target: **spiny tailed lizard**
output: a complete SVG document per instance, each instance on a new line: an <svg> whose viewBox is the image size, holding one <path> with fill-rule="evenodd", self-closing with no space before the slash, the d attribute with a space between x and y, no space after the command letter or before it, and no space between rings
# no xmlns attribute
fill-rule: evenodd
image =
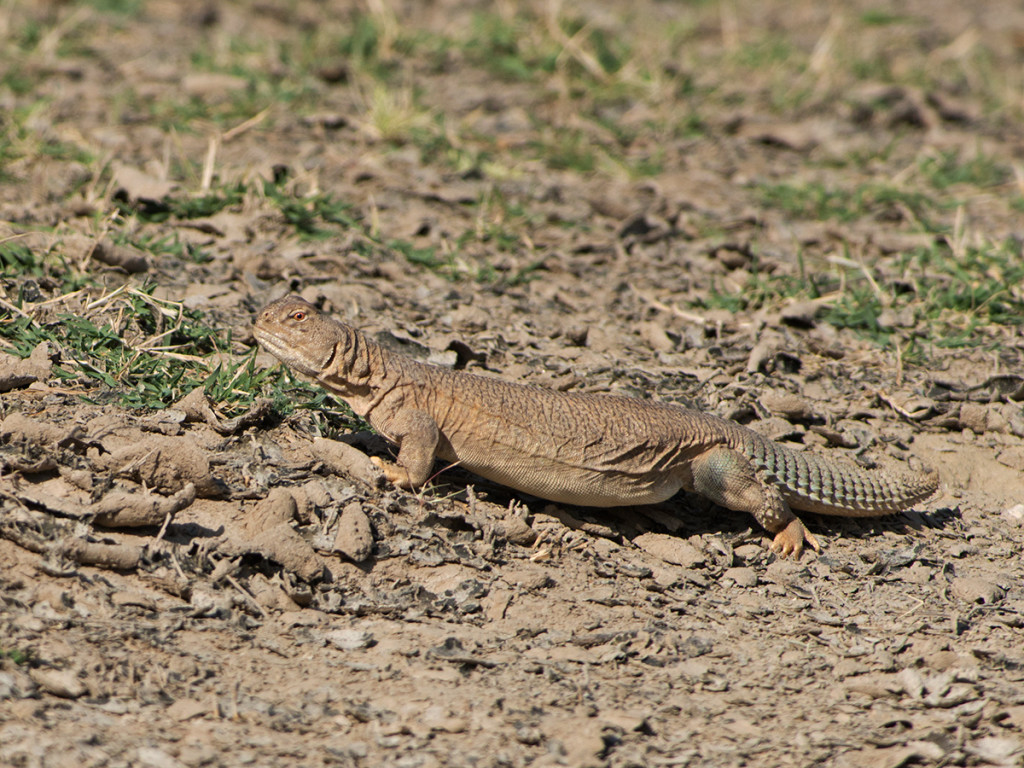
<svg viewBox="0 0 1024 768"><path fill-rule="evenodd" d="M866 470L840 459L830 459L784 447L739 424L699 411L621 396L568 393L428 365L384 349L353 328L336 321L298 297L284 297L263 308L253 329L259 342L277 358L347 401L354 411L399 448L397 463L380 464L388 480L403 488L421 487L430 477L435 458L456 463L489 480L555 502L598 508L660 503L682 490L695 492L729 509L749 512L775 537L771 548L783 556L799 556L806 542L817 551L820 545L795 516L792 509L846 517L869 517L902 511L931 496L938 487L938 474Z"/></svg>

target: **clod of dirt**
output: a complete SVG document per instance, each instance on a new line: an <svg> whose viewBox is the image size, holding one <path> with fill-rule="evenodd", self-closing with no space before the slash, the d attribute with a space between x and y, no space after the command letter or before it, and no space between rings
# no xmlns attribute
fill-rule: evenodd
<svg viewBox="0 0 1024 768"><path fill-rule="evenodd" d="M479 666L486 668L494 668L497 663L466 651L458 637L448 637L441 645L428 649L425 654L428 659L439 659L469 667Z"/></svg>
<svg viewBox="0 0 1024 768"><path fill-rule="evenodd" d="M758 577L756 572L753 568L747 567L735 567L725 569L722 574L722 581L731 580L739 587L747 588L756 586L758 582Z"/></svg>
<svg viewBox="0 0 1024 768"><path fill-rule="evenodd" d="M167 517L191 505L196 497L196 489L194 483L187 483L183 489L173 496L167 497L135 492L117 491L108 494L93 506L97 515L94 522L98 525L106 527L141 527L161 524Z"/></svg>
<svg viewBox="0 0 1024 768"><path fill-rule="evenodd" d="M790 420L803 421L812 420L817 416L813 402L806 398L796 394L780 391L766 391L760 398L762 404L773 414L784 417Z"/></svg>
<svg viewBox="0 0 1024 768"><path fill-rule="evenodd" d="M33 419L20 412L15 412L10 414L0 422L0 437L6 441L23 439L27 442L38 445L45 446L62 443L77 434L80 429L77 425L69 429Z"/></svg>
<svg viewBox="0 0 1024 768"><path fill-rule="evenodd" d="M183 412L187 421L208 423L213 424L218 421L216 415L209 403L203 386L197 386L186 395L174 404L174 408Z"/></svg>
<svg viewBox="0 0 1024 768"><path fill-rule="evenodd" d="M357 449L343 442L328 440L324 438L317 438L313 440L312 451L315 457L321 461L332 473L353 478L373 489L381 488L384 483L384 476L380 469L374 465L368 456Z"/></svg>
<svg viewBox="0 0 1024 768"><path fill-rule="evenodd" d="M1004 597L1005 591L995 583L981 577L962 576L954 578L949 586L953 594L963 600L970 602L990 605L999 601Z"/></svg>
<svg viewBox="0 0 1024 768"><path fill-rule="evenodd" d="M302 486L289 489L297 508L296 516L300 523L309 523L314 517L318 509L324 508L331 503L331 497L322 480L316 478L307 482Z"/></svg>
<svg viewBox="0 0 1024 768"><path fill-rule="evenodd" d="M72 699L79 698L87 692L87 688L72 670L64 670L39 668L30 670L29 677L45 691L58 697Z"/></svg>
<svg viewBox="0 0 1024 768"><path fill-rule="evenodd" d="M286 525L295 517L297 509L295 500L287 489L281 488L273 488L263 500L258 503L252 512L243 523L243 529L248 536L255 536L282 525Z"/></svg>
<svg viewBox="0 0 1024 768"><path fill-rule="evenodd" d="M699 567L705 563L706 557L701 551L684 539L664 534L648 532L640 535L633 539L633 544L649 554L666 562L689 568Z"/></svg>
<svg viewBox="0 0 1024 768"><path fill-rule="evenodd" d="M169 568L159 568L152 572L144 572L139 575L149 584L163 591L187 601L191 599L192 587L188 580L176 571Z"/></svg>
<svg viewBox="0 0 1024 768"><path fill-rule="evenodd" d="M244 522L239 537L227 537L218 544L218 550L229 556L234 556L254 552L278 563L283 567L295 573L304 581L316 581L323 575L324 562L304 539L291 527L290 522L296 515L296 504L291 494L284 488L273 488L265 499L259 502Z"/></svg>
<svg viewBox="0 0 1024 768"><path fill-rule="evenodd" d="M77 488L88 492L92 490L94 483L94 476L92 472L84 469L76 469L60 466L58 469L60 476L71 485Z"/></svg>
<svg viewBox="0 0 1024 768"><path fill-rule="evenodd" d="M150 265L145 253L132 247L103 242L98 242L92 253L92 258L106 265L119 268L130 274L134 274L148 271Z"/></svg>
<svg viewBox="0 0 1024 768"><path fill-rule="evenodd" d="M338 527L333 548L355 562L363 562L371 555L373 547L373 537L370 522L359 502L351 502L344 509Z"/></svg>
<svg viewBox="0 0 1024 768"><path fill-rule="evenodd" d="M519 515L509 514L502 523L502 527L506 538L509 542L522 546L528 547L533 545L537 538L538 534Z"/></svg>
<svg viewBox="0 0 1024 768"><path fill-rule="evenodd" d="M141 201L153 203L158 203L174 192L178 184L159 179L135 168L117 162L113 169L113 181L116 193L131 201Z"/></svg>
<svg viewBox="0 0 1024 768"><path fill-rule="evenodd" d="M174 408L184 413L187 421L207 423L220 434L235 434L263 420L272 408L272 401L267 398L259 398L247 412L233 419L223 420L219 419L210 405L203 387L199 386L195 388L175 404Z"/></svg>
<svg viewBox="0 0 1024 768"><path fill-rule="evenodd" d="M77 233L69 233L63 237L64 250L75 261L84 263L90 258L107 265L120 268L131 275L149 270L149 263L145 253L133 247L113 243L107 238L96 239Z"/></svg>
<svg viewBox="0 0 1024 768"><path fill-rule="evenodd" d="M300 606L292 599L280 585L269 580L261 574L256 574L249 579L248 587L257 603L264 607L284 611L293 611L302 610Z"/></svg>
<svg viewBox="0 0 1024 768"><path fill-rule="evenodd" d="M48 342L41 342L33 350L29 358L23 359L4 353L0 354L0 392L6 392L15 389L25 387L37 381L45 381L50 377L53 361Z"/></svg>
<svg viewBox="0 0 1024 768"><path fill-rule="evenodd" d="M82 565L91 565L118 570L132 570L136 568L141 560L143 551L141 547L123 544L109 544L97 542L90 542L80 538L70 538L63 541L57 549L58 553Z"/></svg>
<svg viewBox="0 0 1024 768"><path fill-rule="evenodd" d="M198 496L206 498L223 496L226 490L222 483L213 478L206 453L187 439L154 435L108 455L97 457L96 464L101 468L115 471L153 489L166 493L177 493L190 483L194 485Z"/></svg>
<svg viewBox="0 0 1024 768"><path fill-rule="evenodd" d="M338 649L344 651L352 651L368 648L375 644L376 642L372 633L367 631L354 629L338 629L327 632L324 636L325 640Z"/></svg>
<svg viewBox="0 0 1024 768"><path fill-rule="evenodd" d="M986 432L989 426L989 408L985 405L966 402L960 405L959 418L960 424L962 428L967 428L976 434L982 434Z"/></svg>

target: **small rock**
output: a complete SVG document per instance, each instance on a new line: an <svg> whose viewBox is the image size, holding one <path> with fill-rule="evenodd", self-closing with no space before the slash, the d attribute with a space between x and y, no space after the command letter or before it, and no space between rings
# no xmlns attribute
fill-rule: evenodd
<svg viewBox="0 0 1024 768"><path fill-rule="evenodd" d="M75 699L84 695L87 691L86 687L78 678L76 673L71 670L63 670L40 668L30 670L29 675L31 679L45 691L61 698Z"/></svg>
<svg viewBox="0 0 1024 768"><path fill-rule="evenodd" d="M244 531L249 536L256 536L266 531L291 522L297 514L297 504L288 489L281 487L276 487L271 489L266 497L258 502L243 522Z"/></svg>
<svg viewBox="0 0 1024 768"><path fill-rule="evenodd" d="M421 715L420 722L432 731L451 733L463 733L468 729L469 725L466 718L455 715L439 705L435 705L426 709Z"/></svg>
<svg viewBox="0 0 1024 768"><path fill-rule="evenodd" d="M865 674L869 668L863 663L854 659L841 659L833 666L832 673L835 678L840 680Z"/></svg>
<svg viewBox="0 0 1024 768"><path fill-rule="evenodd" d="M317 510L327 507L331 502L331 498L322 480L314 479L299 487L289 489L296 504L298 520L305 524L313 520Z"/></svg>
<svg viewBox="0 0 1024 768"><path fill-rule="evenodd" d="M225 73L196 72L184 76L180 84L183 92L191 96L220 101L226 101L234 94L245 90L248 84L245 78Z"/></svg>
<svg viewBox="0 0 1024 768"><path fill-rule="evenodd" d="M816 415L814 405L810 400L797 394L782 391L770 392L764 392L760 399L762 404L773 414L792 420L805 421L813 419Z"/></svg>
<svg viewBox="0 0 1024 768"><path fill-rule="evenodd" d="M362 508L361 503L353 501L346 506L339 521L333 549L349 558L355 562L362 562L369 558L373 549L373 536L370 522Z"/></svg>
<svg viewBox="0 0 1024 768"><path fill-rule="evenodd" d="M662 324L653 322L645 322L640 324L640 331L643 338L647 345L652 349L659 352L670 352L674 350L675 345Z"/></svg>
<svg viewBox="0 0 1024 768"><path fill-rule="evenodd" d="M147 768L185 768L184 764L166 752L160 749L151 747L139 747L137 751L137 765Z"/></svg>
<svg viewBox="0 0 1024 768"><path fill-rule="evenodd" d="M1001 512L1001 517L1006 521L1019 525L1024 524L1024 504L1017 504Z"/></svg>
<svg viewBox="0 0 1024 768"><path fill-rule="evenodd" d="M535 746L539 744L543 741L543 734L538 727L534 726L520 725L515 728L514 735L515 739L522 744L529 746Z"/></svg>
<svg viewBox="0 0 1024 768"><path fill-rule="evenodd" d="M195 718L204 716L210 711L211 705L209 701L202 701L194 699L179 699L173 703L164 710L164 715L172 720L182 722Z"/></svg>
<svg viewBox="0 0 1024 768"><path fill-rule="evenodd" d="M785 324L801 328L812 328L816 323L816 318L823 306L820 302L810 301L798 301L790 304L782 309L780 313L780 318Z"/></svg>
<svg viewBox="0 0 1024 768"><path fill-rule="evenodd" d="M698 635L691 635L686 638L676 643L676 649L684 658L696 658L711 653L714 648L714 642L706 637Z"/></svg>
<svg viewBox="0 0 1024 768"><path fill-rule="evenodd" d="M1019 472L1024 472L1024 447L1020 446L1010 446L998 452L996 459L999 463ZM989 432L995 431L992 426L991 418L987 427Z"/></svg>
<svg viewBox="0 0 1024 768"><path fill-rule="evenodd" d="M1020 761L1024 756L1024 743L1019 738L996 736L985 736L974 741L966 746L966 751L977 756L983 763L998 766L1006 766L1021 765Z"/></svg>
<svg viewBox="0 0 1024 768"><path fill-rule="evenodd" d="M996 584L986 579L979 577L964 576L954 578L950 585L952 593L960 599L971 602L985 604L992 604L1002 599L1006 592Z"/></svg>
<svg viewBox="0 0 1024 768"><path fill-rule="evenodd" d="M336 648L343 651L352 651L365 649L373 646L377 642L371 632L348 628L350 629L336 629L325 633L324 638L332 645Z"/></svg>
<svg viewBox="0 0 1024 768"><path fill-rule="evenodd" d="M918 671L910 667L906 667L897 674L896 678L906 694L912 699L922 699L925 687L923 678Z"/></svg>
<svg viewBox="0 0 1024 768"><path fill-rule="evenodd" d="M988 422L988 408L983 405L965 402L961 405L959 416L961 428L967 428L976 434L982 434L987 430Z"/></svg>
<svg viewBox="0 0 1024 768"><path fill-rule="evenodd" d="M288 612L300 610L300 606L290 598L280 583L272 582L261 574L256 574L250 579L248 587L250 592L257 603L266 608Z"/></svg>
<svg viewBox="0 0 1024 768"><path fill-rule="evenodd" d="M32 687L30 679L20 672L0 672L0 701L7 699L17 699L24 698Z"/></svg>
<svg viewBox="0 0 1024 768"><path fill-rule="evenodd" d="M351 477L363 483L372 489L382 487L384 483L384 474L370 459L367 455L350 445L340 441L334 441L319 437L314 439L312 447L312 454L318 459L334 474L346 477Z"/></svg>
<svg viewBox="0 0 1024 768"><path fill-rule="evenodd" d="M113 168L113 183L116 193L124 196L131 201L161 201L179 188L176 183L155 177L139 169L116 162Z"/></svg>
<svg viewBox="0 0 1024 768"><path fill-rule="evenodd" d="M517 515L509 515L502 523L506 539L510 542L518 545L528 547L533 545L537 538L538 533L530 527L523 518Z"/></svg>
<svg viewBox="0 0 1024 768"><path fill-rule="evenodd" d="M764 575L764 580L768 582L784 586L798 582L806 570L805 566L790 559L783 560L778 559L767 566Z"/></svg>
<svg viewBox="0 0 1024 768"><path fill-rule="evenodd" d="M877 322L880 327L887 329L898 327L912 327L915 323L915 317L912 309L908 307L897 311L890 308L886 308L881 311L877 318Z"/></svg>
<svg viewBox="0 0 1024 768"><path fill-rule="evenodd" d="M131 275L149 270L149 262L144 252L131 246L113 244L100 241L92 252L92 258L106 265L120 268Z"/></svg>
<svg viewBox="0 0 1024 768"><path fill-rule="evenodd" d="M4 353L0 354L0 392L6 392L10 390L27 386L35 381L46 381L50 376L53 363L51 356L49 343L44 341L39 343L34 349L29 358L23 359Z"/></svg>
<svg viewBox="0 0 1024 768"><path fill-rule="evenodd" d="M748 563L761 557L764 551L763 548L756 544L743 544L734 548L734 556L741 562Z"/></svg>
<svg viewBox="0 0 1024 768"><path fill-rule="evenodd" d="M665 534L655 533L645 533L633 539L633 544L648 553L666 562L689 568L701 566L707 561L704 554L686 540Z"/></svg>
<svg viewBox="0 0 1024 768"><path fill-rule="evenodd" d="M153 611L157 610L157 605L155 600L151 597L140 592L120 590L110 594L110 599L112 604L119 607L126 606L131 606L138 607Z"/></svg>
<svg viewBox="0 0 1024 768"><path fill-rule="evenodd" d="M756 586L758 582L758 577L756 572L753 568L745 567L726 568L722 575L722 580L730 580L740 587L747 588Z"/></svg>

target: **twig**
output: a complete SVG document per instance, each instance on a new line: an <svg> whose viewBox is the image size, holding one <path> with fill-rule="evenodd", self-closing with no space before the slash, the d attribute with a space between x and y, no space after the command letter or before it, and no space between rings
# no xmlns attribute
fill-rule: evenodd
<svg viewBox="0 0 1024 768"><path fill-rule="evenodd" d="M827 256L827 261L836 265L859 269L865 277L879 301L886 303L886 298L875 279L861 259L854 260L850 258L836 255Z"/></svg>
<svg viewBox="0 0 1024 768"><path fill-rule="evenodd" d="M242 595L245 602L256 609L263 618L267 618L267 613L262 607L248 591L244 589L234 577L230 575L225 575L224 579L234 587Z"/></svg>
<svg viewBox="0 0 1024 768"><path fill-rule="evenodd" d="M629 286L634 293L644 302L648 304L656 310L670 314L695 324L706 324L707 320L705 316L683 310L673 305L666 304L646 294L631 284Z"/></svg>
<svg viewBox="0 0 1024 768"><path fill-rule="evenodd" d="M200 192L205 195L211 190L216 162L216 157L220 142L217 136L211 136L208 143L207 151L204 162L200 185Z"/></svg>
<svg viewBox="0 0 1024 768"><path fill-rule="evenodd" d="M270 106L247 120L224 133L222 137L223 142L229 141L235 138L261 122L266 118L270 110Z"/></svg>
<svg viewBox="0 0 1024 768"><path fill-rule="evenodd" d="M2 299L0 299L0 306L1 306L11 312L26 318L34 325L38 325L34 319L24 311Z"/></svg>

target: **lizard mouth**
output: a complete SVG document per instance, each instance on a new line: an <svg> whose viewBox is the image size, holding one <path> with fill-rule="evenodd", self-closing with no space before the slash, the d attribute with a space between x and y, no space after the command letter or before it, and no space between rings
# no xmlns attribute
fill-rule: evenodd
<svg viewBox="0 0 1024 768"><path fill-rule="evenodd" d="M297 356L294 347L288 344L286 340L279 336L258 326L254 326L253 331L258 342L269 352L283 362L293 367L301 373L310 376L315 376L319 371L305 359Z"/></svg>

